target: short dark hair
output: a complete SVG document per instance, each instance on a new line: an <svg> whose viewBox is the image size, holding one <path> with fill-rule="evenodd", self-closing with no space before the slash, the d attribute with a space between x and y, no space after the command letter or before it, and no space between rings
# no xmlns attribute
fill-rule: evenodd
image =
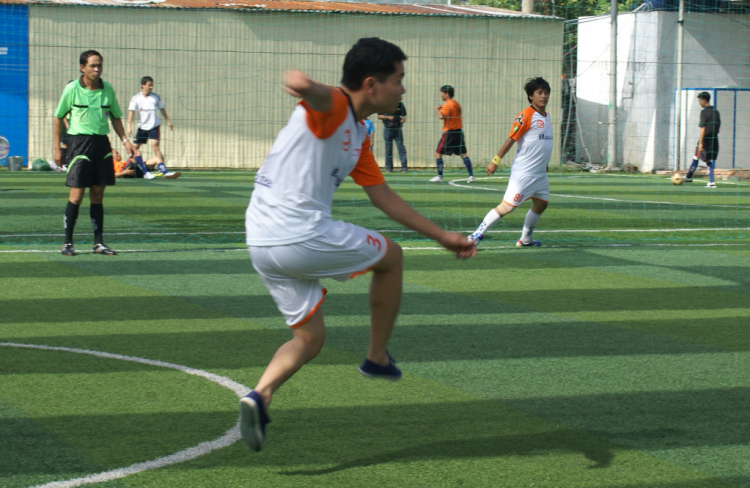
<svg viewBox="0 0 750 488"><path fill-rule="evenodd" d="M148 82L154 83L154 81L152 77L148 76L144 76L141 80L141 86L145 85Z"/></svg>
<svg viewBox="0 0 750 488"><path fill-rule="evenodd" d="M455 91L453 87L449 85L445 85L440 88L441 93L446 93L451 99L455 97L454 96Z"/></svg>
<svg viewBox="0 0 750 488"><path fill-rule="evenodd" d="M360 38L346 55L343 66L343 76L340 84L352 90L359 90L367 77L373 76L382 83L392 74L396 72L395 63L406 60L406 56L398 46L379 38Z"/></svg>
<svg viewBox="0 0 750 488"><path fill-rule="evenodd" d="M89 50L82 53L81 54L79 59L79 63L82 67L83 66L87 65L89 57L94 56L99 56L103 63L103 56L98 52L94 50Z"/></svg>
<svg viewBox="0 0 750 488"><path fill-rule="evenodd" d="M541 77L531 78L527 79L524 89L527 95L530 104L532 100L531 98L534 93L539 89L547 90L548 94L551 90L549 83Z"/></svg>
<svg viewBox="0 0 750 488"><path fill-rule="evenodd" d="M704 92L699 93L697 97L698 99L702 99L706 101L706 102L710 102L711 96L708 92L704 91Z"/></svg>

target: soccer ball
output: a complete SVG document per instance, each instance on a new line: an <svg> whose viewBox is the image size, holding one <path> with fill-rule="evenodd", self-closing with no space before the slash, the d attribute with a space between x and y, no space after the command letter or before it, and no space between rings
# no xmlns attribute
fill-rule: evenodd
<svg viewBox="0 0 750 488"><path fill-rule="evenodd" d="M683 181L683 180L682 176L678 173L674 173L671 178L672 183L677 186L682 185Z"/></svg>

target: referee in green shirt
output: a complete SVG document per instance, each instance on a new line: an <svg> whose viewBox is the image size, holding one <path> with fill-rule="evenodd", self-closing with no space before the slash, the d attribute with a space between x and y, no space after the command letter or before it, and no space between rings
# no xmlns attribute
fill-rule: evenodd
<svg viewBox="0 0 750 488"><path fill-rule="evenodd" d="M62 166L60 140L64 118L70 114L68 134L69 138L66 161L67 169L66 185L70 187L69 198L64 218L65 240L61 251L63 255L74 256L73 235L80 206L89 187L90 212L94 233L94 253L106 255L116 255L114 251L103 243L103 197L106 186L115 184L112 151L109 140L109 120L123 143L127 152L131 154L134 148L126 137L121 119L122 114L112 86L101 79L103 68L103 57L97 51L89 50L80 55L80 69L82 76L65 87L56 111L53 126L54 162Z"/></svg>

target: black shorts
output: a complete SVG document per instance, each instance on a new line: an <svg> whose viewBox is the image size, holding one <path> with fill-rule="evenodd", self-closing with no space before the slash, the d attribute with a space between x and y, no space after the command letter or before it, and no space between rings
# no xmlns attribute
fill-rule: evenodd
<svg viewBox="0 0 750 488"><path fill-rule="evenodd" d="M145 144L149 139L160 140L160 126L157 126L149 130L138 129L135 140L135 144Z"/></svg>
<svg viewBox="0 0 750 488"><path fill-rule="evenodd" d="M465 143L464 136L462 129L452 130L444 132L436 149L436 153L443 155L456 155L467 154L467 151Z"/></svg>
<svg viewBox="0 0 750 488"><path fill-rule="evenodd" d="M128 175L123 175L122 178L142 178L144 177L144 173L143 173L138 165L132 162L128 162L126 166L122 169L125 170L131 169L134 170L134 174Z"/></svg>
<svg viewBox="0 0 750 488"><path fill-rule="evenodd" d="M705 162L713 161L717 159L719 150L719 145L718 138L704 138L703 143L703 150L700 154L699 158Z"/></svg>
<svg viewBox="0 0 750 488"><path fill-rule="evenodd" d="M108 136L104 135L70 135L66 157L66 162L68 166L66 185L70 187L83 188L88 188L92 186L106 186L115 184L115 175L112 156L112 151Z"/></svg>

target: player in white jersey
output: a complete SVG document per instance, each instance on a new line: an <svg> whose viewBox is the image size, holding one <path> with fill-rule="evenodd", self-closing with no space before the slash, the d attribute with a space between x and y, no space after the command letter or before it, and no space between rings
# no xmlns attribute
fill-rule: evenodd
<svg viewBox="0 0 750 488"><path fill-rule="evenodd" d="M481 224L469 239L478 245L489 228L501 218L511 212L519 205L529 198L533 199L532 208L527 212L521 237L515 244L520 247L541 246L540 241L532 238L533 231L541 215L547 207L549 198L549 183L547 175L549 161L553 148L553 131L550 117L546 110L550 94L550 85L542 77L527 80L524 89L531 105L520 113L514 121L509 137L486 168L486 174L491 175L495 173L502 159L516 142L518 142L517 153L512 163L510 180L502 201L499 205L488 212Z"/></svg>
<svg viewBox="0 0 750 488"><path fill-rule="evenodd" d="M150 76L144 76L141 80L141 92L133 96L130 101L127 128L127 135L130 139L134 113L138 112L139 118L136 135L134 142L137 149L148 141L154 154L158 161L156 166L161 176L173 177L174 173L168 173L160 147L160 132L161 124L157 111L161 112L170 129L174 131L174 127L166 111L164 102L160 96L153 92L154 82ZM144 178L154 178L143 166Z"/></svg>
<svg viewBox="0 0 750 488"><path fill-rule="evenodd" d="M369 271L373 272L369 299L371 311L370 343L366 358L358 370L366 377L398 380L402 374L389 357L386 346L397 316L402 294L402 250L399 245L377 232L331 218L331 206L335 190L348 175L363 188L372 204L394 220L436 241L463 259L476 254L475 246L463 235L445 231L418 213L389 188L370 149L370 142L363 120L373 113L393 113L405 91L402 83L405 55L397 46L377 38L359 39L346 56L340 89L315 82L299 71L288 71L284 79L286 92L302 100L295 108L287 124L278 135L262 167L256 174L254 188L246 216L247 243L254 266L292 331L292 339L280 347L268 365L254 390L240 400L240 427L243 438L251 449L261 450L265 443L265 428L269 420L267 410L274 392L299 369L318 354L325 342L325 328L321 306L326 292L319 280L327 277L342 281Z"/></svg>

